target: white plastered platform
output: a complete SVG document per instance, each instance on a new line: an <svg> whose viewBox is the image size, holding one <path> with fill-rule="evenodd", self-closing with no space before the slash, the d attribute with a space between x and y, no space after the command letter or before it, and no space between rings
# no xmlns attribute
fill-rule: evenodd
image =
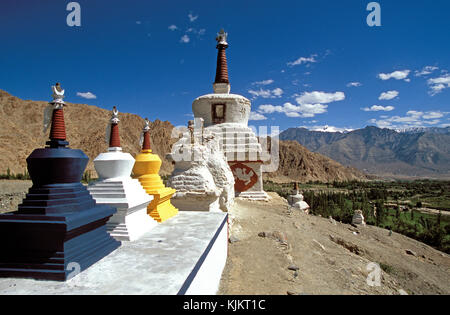
<svg viewBox="0 0 450 315"><path fill-rule="evenodd" d="M217 293L223 269L226 263L228 238L227 219L227 213L195 212L180 212L178 215L159 225L134 242L123 242L121 247L77 276L66 282L44 281L39 281L31 279L0 278L0 295L31 295L98 294L104 295L119 294L174 295L178 294L199 295L212 295Z"/></svg>

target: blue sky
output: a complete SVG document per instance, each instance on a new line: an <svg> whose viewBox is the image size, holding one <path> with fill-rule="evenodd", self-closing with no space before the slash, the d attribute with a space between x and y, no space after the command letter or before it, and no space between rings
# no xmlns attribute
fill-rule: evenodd
<svg viewBox="0 0 450 315"><path fill-rule="evenodd" d="M312 129L327 125L340 129L347 128L354 129L372 125L395 128L422 126L448 126L450 121L450 42L448 38L450 29L450 2L446 0L422 1L409 0L381 1L381 27L369 27L366 22L368 0L264 1L243 0L213 1L200 0L124 1L81 0L81 27L69 27L66 23L68 1L2 0L0 4L0 88L23 99L50 100L50 85L60 81L66 90L66 101L94 105L109 109L116 104L120 111L134 113L150 119L168 120L175 125L185 125L190 116L192 102L196 97L212 92L216 60L215 35L223 27L229 34L228 63L232 93L241 94L252 100L252 125L278 125L282 130L292 127L306 126Z"/></svg>

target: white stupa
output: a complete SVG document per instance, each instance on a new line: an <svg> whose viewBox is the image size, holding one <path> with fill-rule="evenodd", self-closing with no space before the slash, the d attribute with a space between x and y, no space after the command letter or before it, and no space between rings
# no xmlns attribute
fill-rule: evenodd
<svg viewBox="0 0 450 315"><path fill-rule="evenodd" d="M117 208L117 213L113 215L107 224L107 228L111 235L119 240L134 241L157 225L158 223L147 214L147 206L154 198L147 194L138 180L130 177L135 161L135 159L128 153L123 153L120 144L118 110L114 107L112 117L108 126L106 137L109 144L108 152L99 154L94 161L95 168L100 179L87 187L89 191L98 204L107 204Z"/></svg>
<svg viewBox="0 0 450 315"><path fill-rule="evenodd" d="M294 183L294 188L292 191L291 195L288 196L288 201L292 208L298 209L306 213L309 213L310 206L304 201L304 197L299 191L298 187L298 183Z"/></svg>
<svg viewBox="0 0 450 315"><path fill-rule="evenodd" d="M216 38L218 51L216 77L213 86L214 93L202 96L194 100L192 107L194 115L196 119L203 119L205 128L210 132L220 141L220 145L235 178L235 192L237 197L246 198L254 200L266 200L270 197L263 191L262 164L269 160L269 157L263 154L262 148L252 129L248 127L249 116L251 112L251 101L240 95L230 94L230 85L228 77L227 62L225 50L228 46L227 39L227 34L222 29Z"/></svg>
<svg viewBox="0 0 450 315"><path fill-rule="evenodd" d="M177 190L172 199L172 203L181 211L199 211L218 212L222 211L227 212L233 207L235 195L234 190L234 178L230 168L218 142L209 130L203 129L203 126L194 127L194 121L190 121L188 127L188 132L184 133L182 138L172 147L172 152L166 157L174 163L174 170L167 184ZM196 125L203 124L202 120L198 119Z"/></svg>

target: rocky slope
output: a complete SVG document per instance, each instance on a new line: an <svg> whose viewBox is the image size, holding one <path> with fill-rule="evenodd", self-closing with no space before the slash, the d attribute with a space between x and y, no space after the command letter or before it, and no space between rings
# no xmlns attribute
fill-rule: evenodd
<svg viewBox="0 0 450 315"><path fill-rule="evenodd" d="M48 138L48 130L45 136L42 131L43 125L43 112L48 103L44 101L29 101L20 99L0 90L0 173L5 173L8 168L14 173L23 173L26 169L26 158L34 149L43 147ZM89 105L67 103L65 110L65 119L67 139L71 148L80 148L87 154L90 159L87 169L94 172L93 160L100 152L105 152L108 146L105 140L106 127L111 115L110 111ZM140 151L139 138L145 120L137 115L125 113L120 113L120 126L121 144L124 151L135 155ZM170 151L171 145L175 140L171 140L172 124L156 120L150 124L151 130L151 141L153 150L162 157ZM172 166L165 159L162 166L161 173L166 174L172 172Z"/></svg>
<svg viewBox="0 0 450 315"><path fill-rule="evenodd" d="M411 294L415 295L430 294L450 294L450 256L412 239L396 233L390 234L387 230L372 226L356 227L325 218L303 214L297 210L289 210L287 202L276 194L270 193L272 200L266 203L237 200L235 206L229 213L233 218L233 224L230 230L230 240L227 263L222 278L219 294L230 295L314 295L318 294L345 295L388 295ZM375 280L371 276L375 270L371 263L378 263L382 269L380 286L369 286L367 279Z"/></svg>
<svg viewBox="0 0 450 315"><path fill-rule="evenodd" d="M297 142L293 141L280 141L280 165L277 172L265 174L266 179L282 182L297 181L301 182L314 181L321 181L328 182L336 180L341 181L358 179L361 180L369 178L366 175L354 168L344 166L323 155L317 153L313 153Z"/></svg>

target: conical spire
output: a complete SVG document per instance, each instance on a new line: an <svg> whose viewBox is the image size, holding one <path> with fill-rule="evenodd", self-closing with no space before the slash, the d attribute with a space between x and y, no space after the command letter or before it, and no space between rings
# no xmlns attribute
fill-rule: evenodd
<svg viewBox="0 0 450 315"><path fill-rule="evenodd" d="M50 140L66 140L66 134L64 116L63 110L62 108L58 108L53 110L50 135Z"/></svg>
<svg viewBox="0 0 450 315"><path fill-rule="evenodd" d="M143 135L142 150L151 150L150 139L150 132L149 122L148 118L145 118L145 125L143 129Z"/></svg>
<svg viewBox="0 0 450 315"><path fill-rule="evenodd" d="M66 133L63 109L66 103L63 101L64 95L64 91L61 86L60 83L56 83L55 86L52 86L53 96L53 101L49 103L48 109L52 110L51 119L51 128L49 137L50 139L49 145L53 147L65 146L68 142L65 142L66 138ZM44 113L44 116L48 115Z"/></svg>
<svg viewBox="0 0 450 315"><path fill-rule="evenodd" d="M110 120L111 127L109 141L109 147L112 148L116 148L120 147L120 143L119 126L118 127L119 122L118 113L119 113L115 105L112 112L112 116Z"/></svg>
<svg viewBox="0 0 450 315"><path fill-rule="evenodd" d="M227 40L227 36L228 34L222 29L218 34L216 40L218 43L216 47L218 49L217 64L215 81L214 84L221 83L229 84L226 53L225 51L228 46Z"/></svg>

